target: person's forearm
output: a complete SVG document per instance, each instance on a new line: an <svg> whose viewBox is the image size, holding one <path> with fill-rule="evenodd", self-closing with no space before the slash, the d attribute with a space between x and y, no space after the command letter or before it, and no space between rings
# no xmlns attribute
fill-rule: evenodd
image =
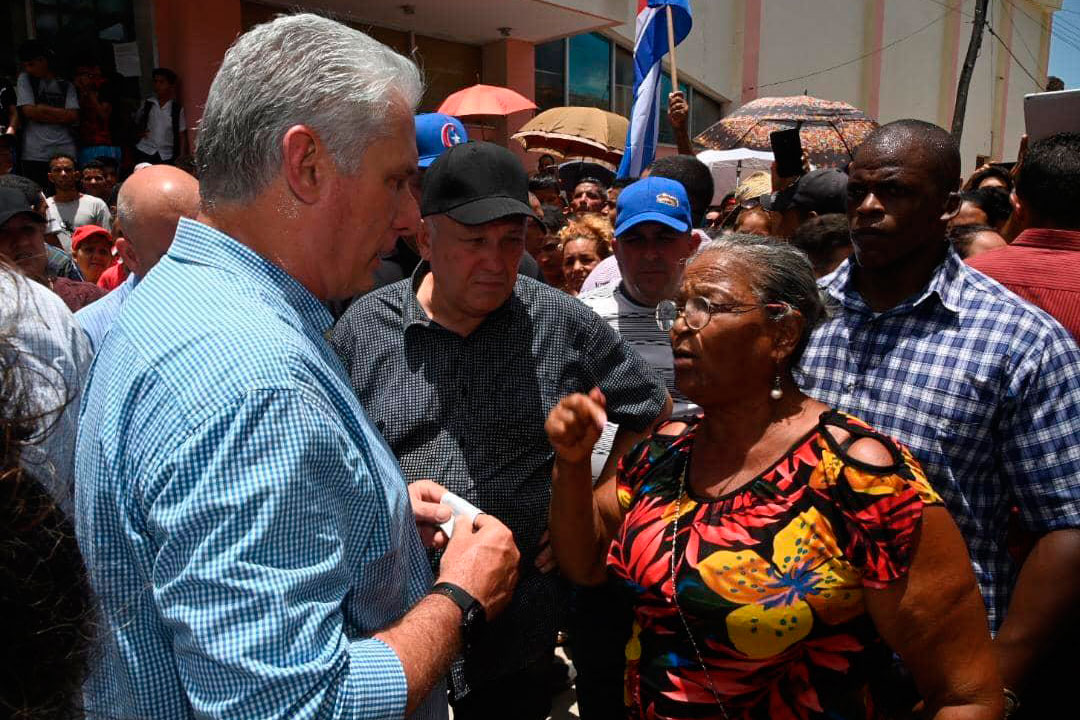
<svg viewBox="0 0 1080 720"><path fill-rule="evenodd" d="M1080 613L1080 530L1059 530L1048 533L1038 541L1024 563L1013 591L1011 603L994 642L1005 686L1021 694L1033 668L1063 634L1062 629L1076 626Z"/></svg>
<svg viewBox="0 0 1080 720"><path fill-rule="evenodd" d="M76 110L71 110L44 105L28 105L23 107L24 115L30 120L52 124L71 124L77 122L78 114Z"/></svg>
<svg viewBox="0 0 1080 720"><path fill-rule="evenodd" d="M568 462L557 458L552 473L552 493L549 522L550 542L561 572L570 581L580 585L600 585L606 580L604 553L611 543L596 502L591 473L591 463L588 457L578 462Z"/></svg>
<svg viewBox="0 0 1080 720"><path fill-rule="evenodd" d="M688 128L684 127L674 129L674 133L678 150L678 154L683 155L694 155L694 152Z"/></svg>
<svg viewBox="0 0 1080 720"><path fill-rule="evenodd" d="M374 636L395 652L404 670L408 687L406 715L411 714L427 696L438 681L445 676L461 647L461 610L453 601L443 595L429 595L423 599L396 623Z"/></svg>

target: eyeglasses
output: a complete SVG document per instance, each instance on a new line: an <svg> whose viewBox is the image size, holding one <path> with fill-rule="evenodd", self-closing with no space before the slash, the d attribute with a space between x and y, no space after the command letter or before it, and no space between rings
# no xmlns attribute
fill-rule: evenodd
<svg viewBox="0 0 1080 720"><path fill-rule="evenodd" d="M685 303L680 305L671 300L663 300L656 306L655 317L658 327L665 332L670 332L676 321L681 315L690 329L696 331L703 329L710 321L713 314L742 314L761 308L777 311L785 311L791 307L784 303L753 304L731 303L714 303L701 296L695 296L687 299Z"/></svg>

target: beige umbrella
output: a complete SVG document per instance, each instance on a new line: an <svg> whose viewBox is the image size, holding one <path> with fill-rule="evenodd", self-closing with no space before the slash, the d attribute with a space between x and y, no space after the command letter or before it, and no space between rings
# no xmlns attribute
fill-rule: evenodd
<svg viewBox="0 0 1080 720"><path fill-rule="evenodd" d="M530 152L549 153L557 157L581 157L597 159L618 166L624 151L628 122L624 116L592 107L558 107L542 112L527 123L512 137L520 142Z"/></svg>

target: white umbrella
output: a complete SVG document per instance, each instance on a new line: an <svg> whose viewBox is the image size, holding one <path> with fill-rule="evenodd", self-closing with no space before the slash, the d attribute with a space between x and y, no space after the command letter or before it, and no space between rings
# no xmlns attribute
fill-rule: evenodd
<svg viewBox="0 0 1080 720"><path fill-rule="evenodd" d="M740 181L744 170L752 172L760 170L769 171L774 158L773 153L740 148L728 150L707 150L698 154L697 158L709 167L714 181L714 193L712 204L719 205L726 194L734 190Z"/></svg>

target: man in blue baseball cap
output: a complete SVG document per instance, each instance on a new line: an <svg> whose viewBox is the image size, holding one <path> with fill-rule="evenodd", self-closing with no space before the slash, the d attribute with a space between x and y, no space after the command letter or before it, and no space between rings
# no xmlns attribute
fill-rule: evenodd
<svg viewBox="0 0 1080 720"><path fill-rule="evenodd" d="M469 138L464 126L457 118L441 113L426 113L415 116L417 149L419 158L418 166L421 170L426 169L444 152L455 145L468 142Z"/></svg>
<svg viewBox="0 0 1080 720"><path fill-rule="evenodd" d="M660 376L673 400L673 416L690 414L697 408L675 389L672 351L667 334L659 330L654 319L656 304L675 295L680 285L685 261L698 248L699 238L692 232L693 222L687 192L680 181L652 175L623 188L615 207L615 255L622 280L601 286L577 297L608 323ZM617 587L605 585L594 588L577 588L569 626L577 678L577 698L583 717L615 717L622 711L623 695L624 648L630 633L632 616ZM594 448L592 462L594 476L605 477L614 470L614 462L626 449L614 447L618 426L610 422Z"/></svg>

